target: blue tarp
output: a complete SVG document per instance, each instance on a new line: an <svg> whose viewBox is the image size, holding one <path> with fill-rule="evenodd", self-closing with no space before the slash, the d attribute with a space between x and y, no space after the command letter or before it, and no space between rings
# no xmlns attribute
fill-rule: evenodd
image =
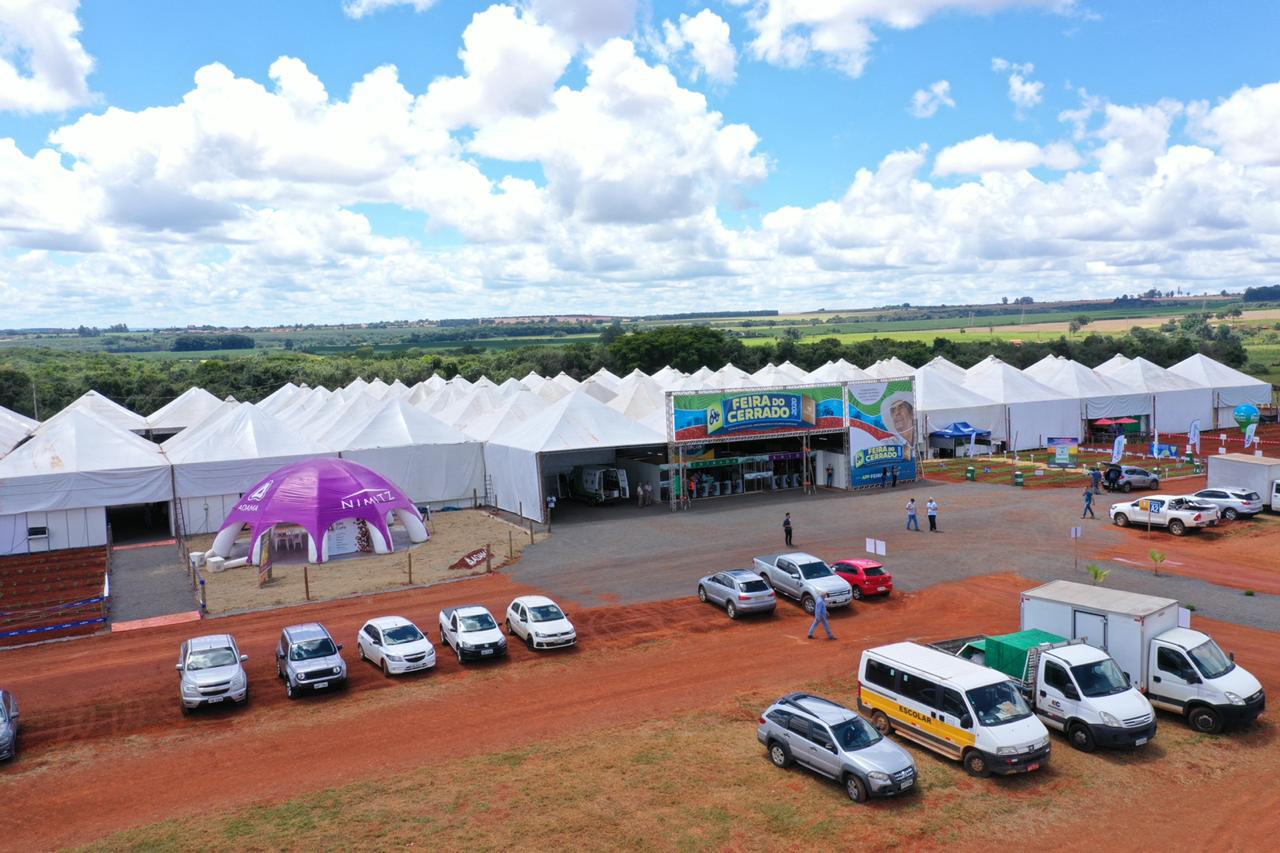
<svg viewBox="0 0 1280 853"><path fill-rule="evenodd" d="M930 437L953 438L968 438L972 437L987 438L991 436L991 430L978 429L965 422L954 422L930 433Z"/></svg>

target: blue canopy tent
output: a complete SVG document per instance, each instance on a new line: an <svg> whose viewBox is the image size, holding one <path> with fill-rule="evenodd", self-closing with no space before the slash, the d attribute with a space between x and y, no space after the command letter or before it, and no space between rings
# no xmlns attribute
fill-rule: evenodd
<svg viewBox="0 0 1280 853"><path fill-rule="evenodd" d="M975 456L984 452L989 453L991 448L991 431L974 427L963 421L949 423L940 429L932 431L929 436L929 447L938 449L939 455L944 457ZM981 449L977 445L984 445Z"/></svg>

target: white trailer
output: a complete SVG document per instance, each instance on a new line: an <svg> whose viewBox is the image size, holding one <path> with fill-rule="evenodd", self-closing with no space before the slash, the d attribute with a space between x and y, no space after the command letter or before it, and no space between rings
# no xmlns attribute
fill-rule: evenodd
<svg viewBox="0 0 1280 853"><path fill-rule="evenodd" d="M1181 714L1199 731L1216 733L1228 724L1252 722L1266 707L1261 682L1234 662L1234 655L1225 655L1210 636L1190 628L1190 613L1175 600L1064 581L1054 581L1021 594L1021 630L1037 629L1073 639L1080 639L1110 654L1133 685L1145 693L1153 706Z"/></svg>
<svg viewBox="0 0 1280 853"><path fill-rule="evenodd" d="M1233 453L1208 456L1207 488L1240 488L1246 491L1255 491L1261 498L1264 507L1280 513L1280 459L1272 457L1261 457L1243 453Z"/></svg>

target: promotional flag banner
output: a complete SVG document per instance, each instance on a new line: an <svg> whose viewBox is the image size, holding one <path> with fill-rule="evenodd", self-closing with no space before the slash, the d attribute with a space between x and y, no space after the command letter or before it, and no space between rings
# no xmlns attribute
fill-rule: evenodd
<svg viewBox="0 0 1280 853"><path fill-rule="evenodd" d="M1125 448L1126 442L1125 436L1119 434L1114 441L1111 460L1111 464L1119 464L1123 456Z"/></svg>

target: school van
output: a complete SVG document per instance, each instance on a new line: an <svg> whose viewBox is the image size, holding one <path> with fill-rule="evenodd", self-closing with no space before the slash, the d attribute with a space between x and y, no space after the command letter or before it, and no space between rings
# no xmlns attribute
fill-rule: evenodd
<svg viewBox="0 0 1280 853"><path fill-rule="evenodd" d="M919 644L906 642L864 650L858 672L858 707L884 735L894 732L924 747L961 762L968 773L975 776L1002 775L1033 771L1046 764L1050 754L1049 732L1024 699L1017 685L997 671Z"/></svg>

